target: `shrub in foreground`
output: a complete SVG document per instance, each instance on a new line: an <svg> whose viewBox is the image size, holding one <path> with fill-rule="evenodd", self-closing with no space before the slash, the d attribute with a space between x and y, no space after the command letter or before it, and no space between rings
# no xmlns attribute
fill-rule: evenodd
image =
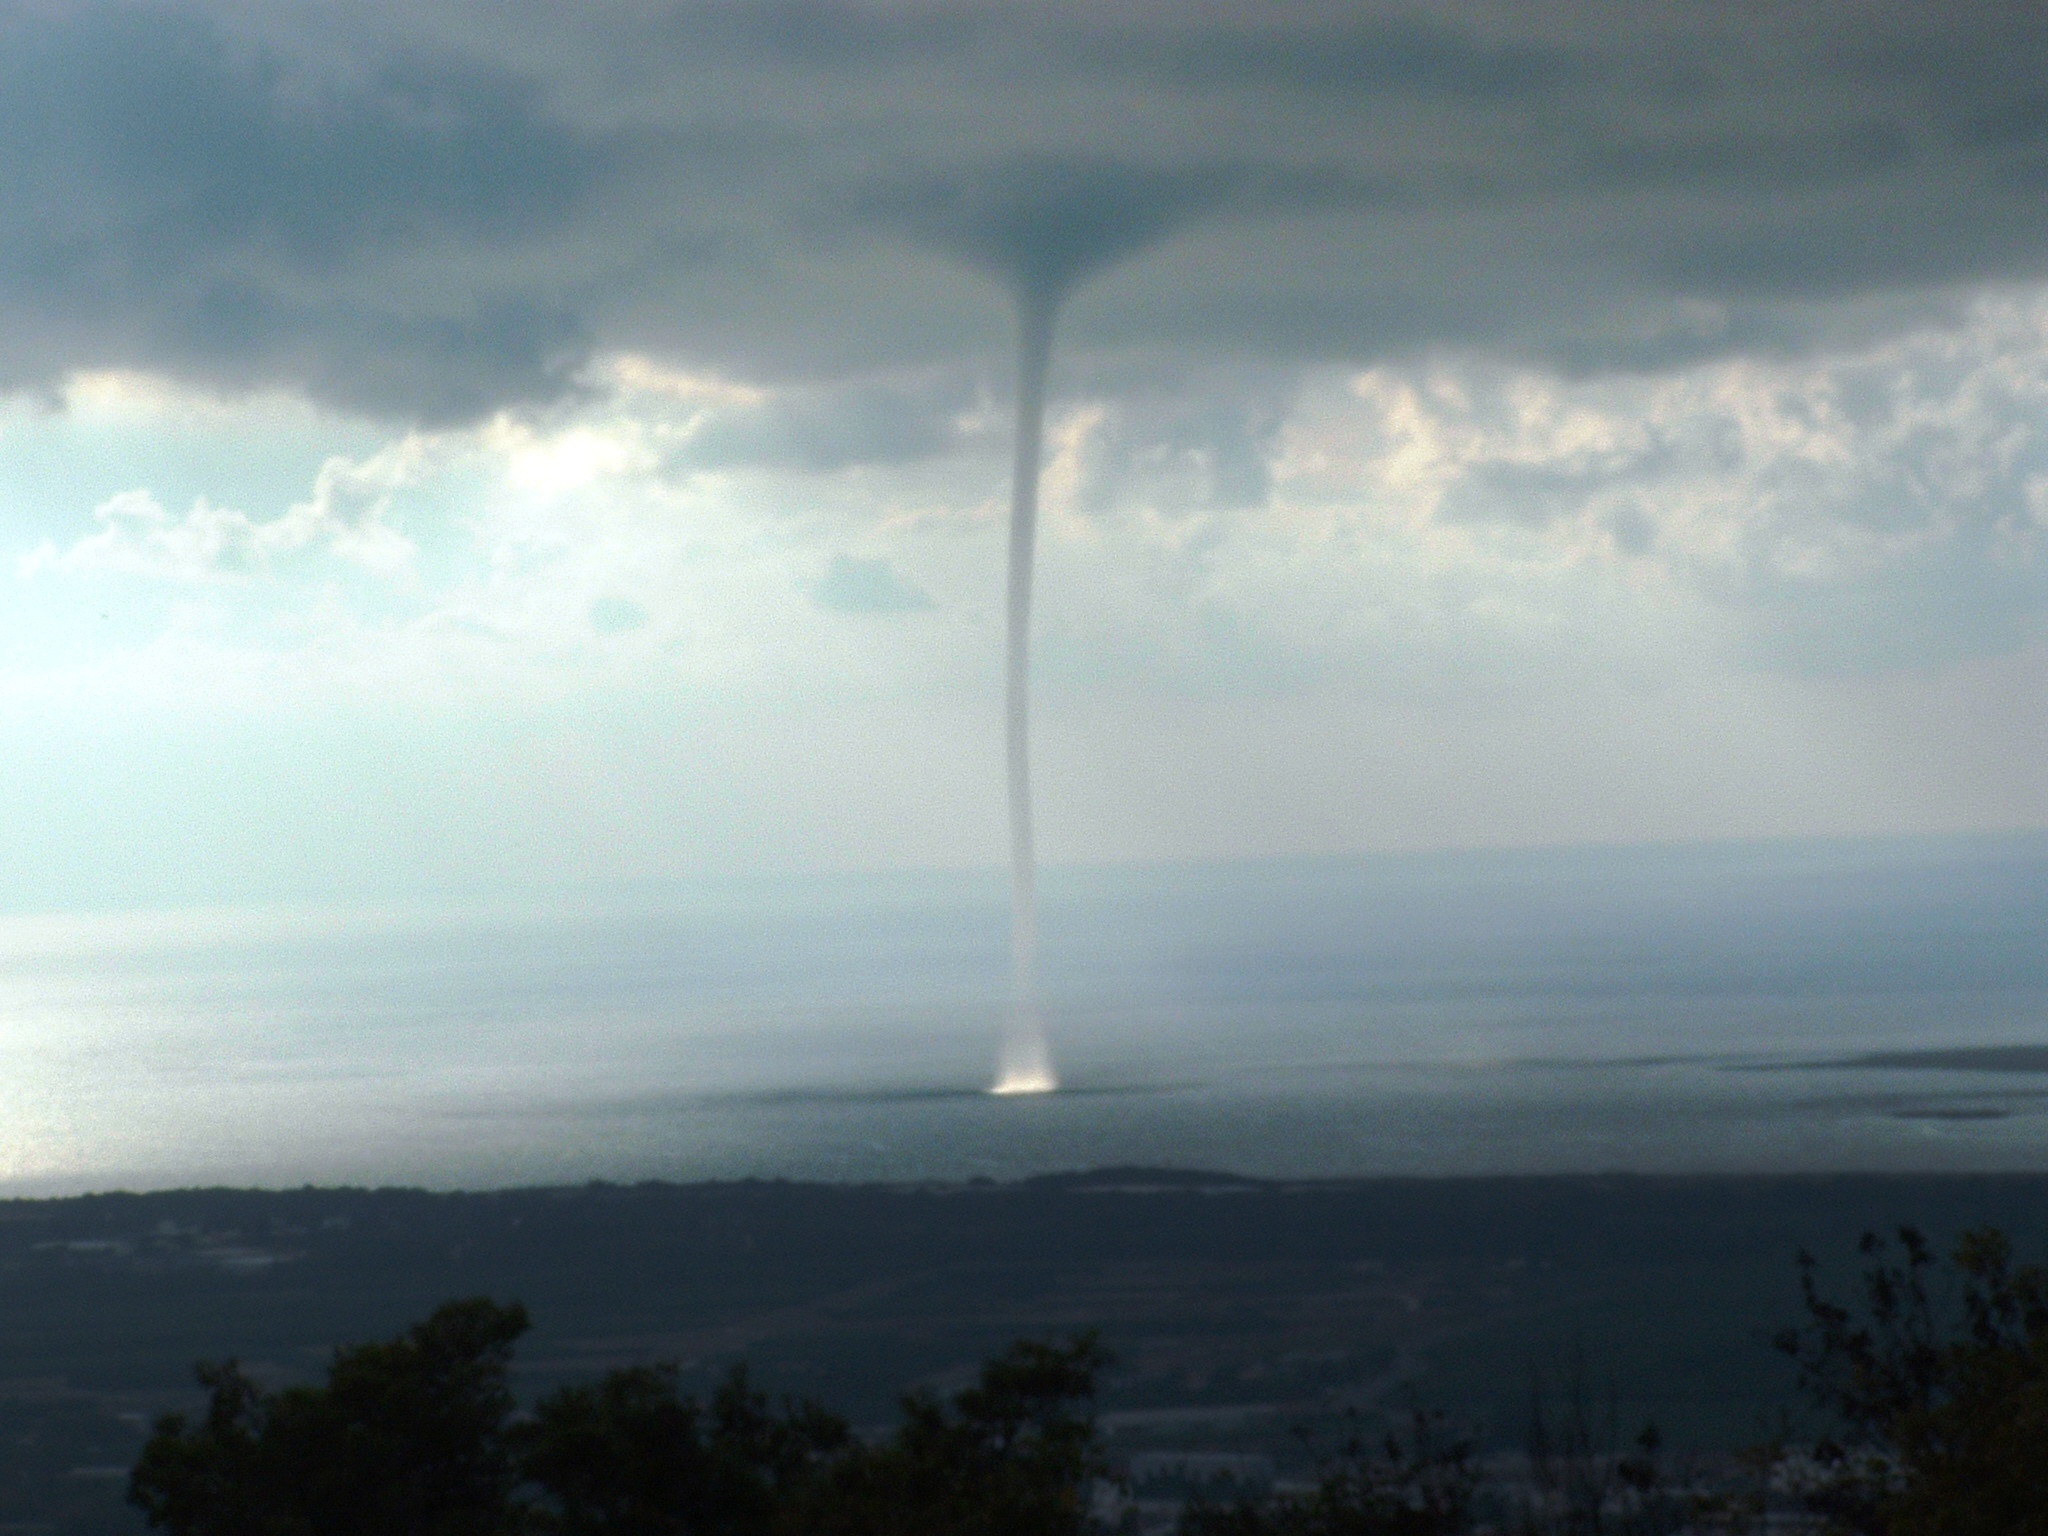
<svg viewBox="0 0 2048 1536"><path fill-rule="evenodd" d="M1105 1471L1090 1409L1105 1355L1090 1335L1060 1345L1022 1342L985 1366L976 1385L948 1398L912 1393L892 1434L867 1442L814 1402L770 1402L735 1368L703 1404L682 1393L673 1367L635 1367L550 1393L522 1417L506 1380L513 1347L529 1324L522 1308L475 1299L449 1303L395 1340L337 1350L324 1383L268 1391L232 1362L201 1367L205 1413L161 1419L131 1474L130 1501L169 1536L949 1536L1078 1536L1089 1527L1090 1485ZM1776 1448L1756 1498L1698 1497L1660 1482L1652 1438L1631 1457L1602 1452L1581 1432L1530 1459L1530 1481L1504 1527L1528 1533L1650 1533L1763 1525L1789 1484L1810 1528L1858 1536L2048 1536L2048 1270L2014 1266L2006 1238L1989 1229L1965 1234L1946 1265L1910 1227L1892 1244L1866 1235L1861 1305L1852 1309L1822 1295L1811 1258L1801 1255L1806 1321L1778 1337L1834 1431L1797 1456ZM1475 1529L1484 1488L1467 1442L1445 1433L1440 1417L1418 1412L1405 1433L1375 1443L1354 1434L1311 1488L1273 1498L1188 1510L1183 1536L1456 1536Z"/></svg>
<svg viewBox="0 0 2048 1536"><path fill-rule="evenodd" d="M1921 1232L1902 1227L1895 1245L1866 1234L1862 1308L1854 1311L1820 1295L1812 1257L1801 1254L1806 1322L1780 1335L1777 1345L1797 1362L1807 1391L1838 1420L1840 1434L1821 1441L1811 1453L1808 1502L1832 1529L1874 1536L2048 1536L2048 1270L2013 1266L2009 1240L1990 1228L1964 1233L1944 1267Z"/></svg>
<svg viewBox="0 0 2048 1536"><path fill-rule="evenodd" d="M159 1421L131 1474L129 1496L152 1526L176 1536L773 1536L788 1531L854 1536L955 1532L968 1536L1075 1536L1086 1527L1088 1486L1098 1470L1090 1404L1104 1355L1089 1336L1061 1345L1022 1343L985 1365L978 1384L945 1400L919 1392L904 1399L901 1428L872 1445L855 1439L843 1421L811 1402L772 1404L735 1368L704 1405L682 1394L672 1367L635 1367L549 1394L521 1419L506 1379L513 1345L529 1325L524 1309L476 1299L449 1303L396 1340L337 1350L325 1383L266 1392L234 1363L200 1367L208 1408L196 1421L172 1414Z"/></svg>

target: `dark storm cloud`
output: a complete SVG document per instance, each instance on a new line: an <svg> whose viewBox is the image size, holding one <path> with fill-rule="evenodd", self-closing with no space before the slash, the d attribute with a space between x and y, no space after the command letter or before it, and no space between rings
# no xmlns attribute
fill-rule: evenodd
<svg viewBox="0 0 2048 1536"><path fill-rule="evenodd" d="M1473 99L1528 96L1567 85L1584 76L1586 60L1569 50L1537 44L1491 44L1444 22L1416 17L1355 14L1330 22L1285 25L1259 24L1253 7L1245 7L1246 20L1197 21L1184 36L1141 29L1108 32L1082 56L1087 63L1173 88L1322 95L1332 104L1389 92Z"/></svg>
<svg viewBox="0 0 2048 1536"><path fill-rule="evenodd" d="M949 168L877 192L855 205L856 214L881 227L899 229L1022 290L1048 297L1061 297L1095 271L1146 249L1204 212L1228 202L1244 186L1245 173L1233 167L1207 166L1149 169L1100 160L1035 158Z"/></svg>
<svg viewBox="0 0 2048 1536"><path fill-rule="evenodd" d="M620 159L619 147L549 116L538 85L477 59L391 49L358 77L292 63L189 10L162 6L92 5L54 10L14 8L0 25L0 301L9 324L0 377L18 384L76 365L151 365L225 381L294 383L341 402L440 415L468 414L502 399L554 393L585 337L572 295L527 273L502 283L485 271L491 251L572 220ZM437 266L401 289L382 282L406 258Z"/></svg>
<svg viewBox="0 0 2048 1536"><path fill-rule="evenodd" d="M906 62L928 63L956 57L985 41L996 28L997 12L960 7L851 5L822 0L735 0L731 4L670 6L656 30L664 42L690 56L717 55L728 61L837 70L885 67Z"/></svg>
<svg viewBox="0 0 2048 1536"><path fill-rule="evenodd" d="M451 417L560 392L591 350L623 346L754 377L839 373L981 355L1004 336L999 286L1078 291L1062 326L1080 348L1360 359L1444 340L1573 368L1654 367L1734 348L1787 348L1894 318L1963 284L2040 278L2048 258L2048 14L2032 6L1385 5L1351 3L863 4L807 0L592 1L569 10L512 0L279 7L207 0L55 6L14 0L0 26L0 383L34 387L75 366L134 364L233 384L279 382L373 412Z"/></svg>
<svg viewBox="0 0 2048 1536"><path fill-rule="evenodd" d="M722 406L702 413L672 456L672 467L684 470L762 468L827 473L859 465L904 464L936 456L956 447L962 437L958 417L968 403L963 391L941 387L921 390L863 382L850 387L781 390L756 403Z"/></svg>

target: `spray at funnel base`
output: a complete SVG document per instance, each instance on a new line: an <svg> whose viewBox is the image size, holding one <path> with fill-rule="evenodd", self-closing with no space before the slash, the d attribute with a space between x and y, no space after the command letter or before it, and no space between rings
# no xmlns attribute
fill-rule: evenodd
<svg viewBox="0 0 2048 1536"><path fill-rule="evenodd" d="M1019 360L1007 598L1006 736L1012 884L1012 998L992 1092L1001 1095L1049 1092L1059 1087L1037 999L1037 896L1029 746L1029 637L1039 477L1046 382L1055 310L1052 296L1026 291L1019 299Z"/></svg>

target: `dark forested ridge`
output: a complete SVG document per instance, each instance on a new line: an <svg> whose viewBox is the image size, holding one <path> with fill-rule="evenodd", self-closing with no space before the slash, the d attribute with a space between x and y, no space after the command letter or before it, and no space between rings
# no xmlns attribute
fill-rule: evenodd
<svg viewBox="0 0 2048 1536"><path fill-rule="evenodd" d="M154 1414L198 1403L192 1361L234 1357L268 1384L317 1378L336 1344L391 1335L451 1295L520 1300L536 1320L514 1378L525 1396L620 1365L668 1357L698 1391L740 1358L768 1390L812 1395L861 1423L887 1419L897 1391L916 1382L951 1390L1011 1340L1095 1328L1119 1361L1103 1378L1100 1407L1113 1449L1289 1451L1291 1425L1414 1390L1487 1433L1516 1434L1536 1377L1581 1369L1631 1422L1653 1415L1671 1442L1724 1447L1754 1436L1761 1415L1794 1399L1789 1368L1767 1341L1800 1312L1796 1253L1804 1246L1846 1282L1862 1230L1916 1223L1941 1242L1968 1225L1996 1224L2031 1258L2048 1248L2048 1176L1637 1177L1263 1182L1216 1174L1111 1169L1004 1184L871 1187L773 1183L583 1187L449 1195L407 1190L194 1191L0 1203L0 1530L132 1528L121 1483Z"/></svg>

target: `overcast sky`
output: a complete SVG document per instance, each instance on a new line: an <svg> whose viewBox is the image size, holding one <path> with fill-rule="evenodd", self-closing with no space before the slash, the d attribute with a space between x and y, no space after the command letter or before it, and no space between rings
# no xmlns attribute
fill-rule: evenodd
<svg viewBox="0 0 2048 1536"><path fill-rule="evenodd" d="M1041 845L1051 861L2048 826L2048 10L2004 5L1033 3L270 1L0 4L0 906L227 900L850 867L995 864L1003 852L999 689L1011 294L1034 285L1067 293L1055 359L1038 606Z"/></svg>

